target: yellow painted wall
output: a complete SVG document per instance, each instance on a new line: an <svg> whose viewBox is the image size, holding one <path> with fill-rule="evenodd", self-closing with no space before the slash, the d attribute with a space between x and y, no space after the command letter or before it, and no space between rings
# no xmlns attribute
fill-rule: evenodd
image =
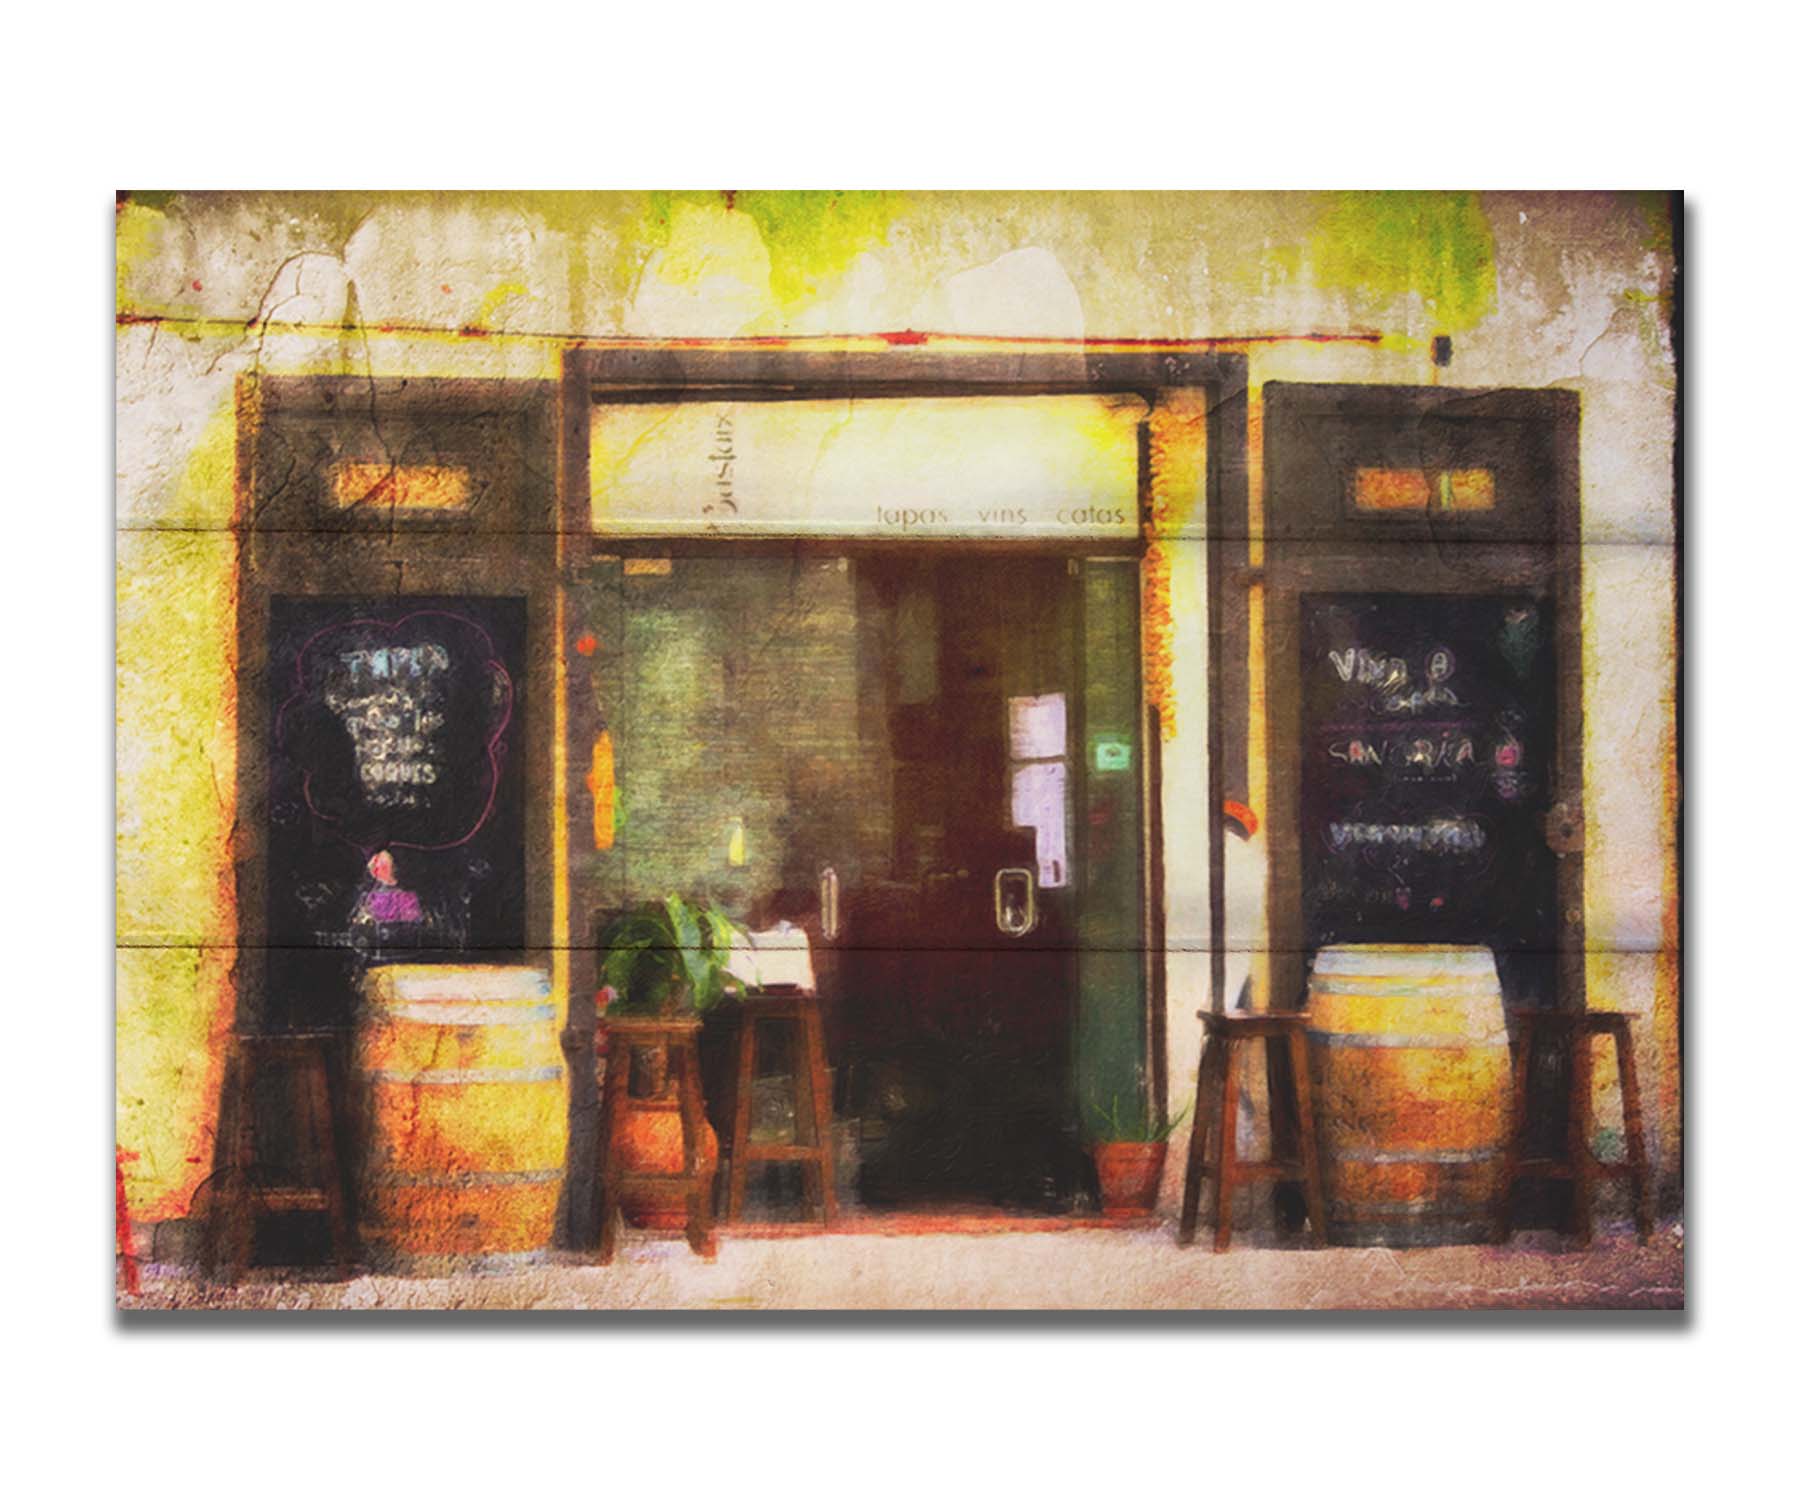
<svg viewBox="0 0 1800 1500"><path fill-rule="evenodd" d="M1430 338L1455 337L1448 384L1572 388L1583 398L1588 855L1591 1002L1640 1010L1660 1163L1680 1157L1674 942L1672 360L1667 319L1673 244L1665 208L1638 195L628 194L135 194L118 212L118 1106L133 1212L149 1221L181 1214L209 1154L218 1041L231 1016L232 630L232 463L236 382L249 373L554 379L569 341L809 338L899 330L1030 339L1244 339L1254 391L1269 379L1431 384ZM1171 1058L1178 1102L1194 1045L1192 1011L1204 985L1204 864L1174 875L1170 887ZM1204 641L1178 627L1170 675L1180 717L1168 763L1204 768ZM1232 854L1233 936L1257 927L1258 851ZM1171 594L1189 611L1205 587L1198 536L1170 544ZM1362 343L1306 342L1314 333L1372 335Z"/></svg>
<svg viewBox="0 0 1800 1500"><path fill-rule="evenodd" d="M117 547L117 947L116 1076L119 1144L134 1156L124 1163L133 1209L147 1219L178 1217L212 1161L211 1128L224 1037L233 1015L232 967L236 917L229 843L236 784L234 665L236 546L230 532L121 532Z"/></svg>

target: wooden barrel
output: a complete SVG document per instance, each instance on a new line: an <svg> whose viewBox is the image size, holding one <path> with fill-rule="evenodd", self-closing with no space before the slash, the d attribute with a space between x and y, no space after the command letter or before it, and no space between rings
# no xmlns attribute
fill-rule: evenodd
<svg viewBox="0 0 1800 1500"><path fill-rule="evenodd" d="M545 1251L551 1242L565 1166L567 1131L566 1082L548 976L540 970L500 966L394 965L372 969L366 977L354 1050L362 1149L357 1197L364 1248L376 1264L417 1270L421 1262L512 1257Z"/></svg>
<svg viewBox="0 0 1800 1500"><path fill-rule="evenodd" d="M1309 1046L1325 1189L1332 1237L1340 1242L1395 1245L1478 1242L1488 1237L1509 1115L1510 1057L1499 978L1492 952L1482 947L1343 945L1320 950L1309 983Z"/></svg>

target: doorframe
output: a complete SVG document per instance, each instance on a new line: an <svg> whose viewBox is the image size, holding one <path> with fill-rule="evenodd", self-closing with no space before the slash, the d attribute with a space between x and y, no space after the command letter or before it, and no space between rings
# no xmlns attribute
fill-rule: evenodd
<svg viewBox="0 0 1800 1500"><path fill-rule="evenodd" d="M652 347L610 344L571 346L564 351L559 399L559 520L556 554L562 589L593 552L717 548L740 551L752 545L842 551L859 539L801 535L773 538L605 536L592 530L589 486L591 417L595 405L735 401L1136 394L1150 406L1173 390L1200 390L1205 396L1204 542L1206 553L1208 884L1211 1003L1221 1009L1225 994L1225 849L1221 808L1229 779L1243 782L1245 693L1238 692L1229 712L1226 693L1247 684L1247 663L1227 661L1224 574L1247 565L1249 522L1249 376L1247 355L1208 347L1119 350L1080 344L1022 350L908 348L835 350L757 346ZM1146 1068L1151 1106L1167 1117L1167 950L1161 937L1165 913L1150 911L1152 900L1165 894L1160 756L1143 756L1140 773L1158 816L1143 821ZM1130 541L1081 540L1086 555L1119 551L1141 559L1154 537L1148 423L1139 430L1138 531ZM903 543L908 547L943 546L964 555L984 542L949 538ZM1140 725L1161 734L1140 670ZM565 685L558 681L557 723L566 723ZM1035 545L1063 552L1068 544L1056 539ZM1033 547L1022 541L989 544L1009 550ZM568 798L566 775L555 796Z"/></svg>
<svg viewBox="0 0 1800 1500"><path fill-rule="evenodd" d="M1265 387L1266 559L1267 605L1264 677L1271 744L1299 745L1301 727L1299 633L1302 595L1340 593L1470 596L1508 590L1538 593L1554 606L1555 726L1550 802L1574 809L1578 829L1584 789L1583 684L1579 445L1580 401L1575 391L1272 383ZM1535 457L1547 471L1541 493L1505 496L1493 514L1471 520L1430 514L1414 520L1330 518L1342 489L1320 492L1321 460L1387 462L1389 452L1413 451L1412 464L1446 437L1427 434L1427 423L1466 429L1462 436L1529 470ZM1270 775L1268 911L1273 1009L1295 1008L1302 1004L1307 953L1302 904L1299 771L1297 761L1290 776ZM1578 837L1556 860L1556 1009L1585 1009L1585 916L1583 856ZM1361 423L1379 439L1338 439L1329 425L1343 420ZM1340 487L1345 473L1333 469L1328 482Z"/></svg>
<svg viewBox="0 0 1800 1500"><path fill-rule="evenodd" d="M257 1027L267 1015L269 969L267 817L273 729L269 707L269 634L274 597L376 599L398 604L417 596L517 597L525 601L523 771L525 961L548 967L554 947L554 803L534 790L550 783L556 734L551 658L542 645L554 635L556 502L551 480L555 391L549 381L244 375L237 383L233 534L236 550L237 753L233 872L237 911L236 1007L239 1026ZM323 502L324 473L275 451L293 434L330 432L347 445L340 457L404 466L411 434L436 432L466 463L486 504L449 516L374 507L369 515L341 512ZM482 427L504 429L520 460L511 466L480 445Z"/></svg>

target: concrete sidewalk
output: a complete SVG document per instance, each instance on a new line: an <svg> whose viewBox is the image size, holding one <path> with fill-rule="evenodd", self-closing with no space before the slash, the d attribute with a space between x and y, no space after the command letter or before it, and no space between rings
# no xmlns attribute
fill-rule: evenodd
<svg viewBox="0 0 1800 1500"><path fill-rule="evenodd" d="M1684 1306L1683 1234L1669 1222L1643 1247L1623 1228L1600 1232L1585 1251L1554 1234L1522 1234L1506 1247L1466 1246L1426 1249L1307 1249L1245 1236L1226 1254L1176 1246L1172 1226L1030 1232L722 1238L715 1263L699 1261L680 1238L627 1232L614 1265L598 1268L570 1254L500 1273L411 1278L366 1274L347 1281L280 1279L280 1273L255 1271L234 1288L216 1287L172 1267L145 1266L140 1296L118 1295L120 1309L239 1310L973 1310L1678 1309Z"/></svg>

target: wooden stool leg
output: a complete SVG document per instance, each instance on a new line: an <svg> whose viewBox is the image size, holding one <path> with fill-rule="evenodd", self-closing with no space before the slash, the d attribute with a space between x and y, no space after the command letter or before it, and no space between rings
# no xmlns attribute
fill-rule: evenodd
<svg viewBox="0 0 1800 1500"><path fill-rule="evenodd" d="M1633 1193L1634 1220L1639 1243L1649 1243L1654 1226L1650 1202L1650 1175L1635 1061L1627 1024L1621 1021L1613 1032L1620 1079L1628 1162Z"/></svg>
<svg viewBox="0 0 1800 1500"><path fill-rule="evenodd" d="M1304 1189L1314 1245L1323 1248L1326 1244L1325 1204L1319 1165L1312 1103L1310 1069L1305 1037L1299 1029L1287 1032L1288 1051L1293 1079L1295 1111L1299 1136Z"/></svg>
<svg viewBox="0 0 1800 1500"><path fill-rule="evenodd" d="M735 1221L742 1217L748 1166L746 1158L749 1141L756 1048L756 1017L746 1008L740 1020L736 1081L733 1098L733 1120L727 1190L726 1219Z"/></svg>
<svg viewBox="0 0 1800 1500"><path fill-rule="evenodd" d="M201 1225L200 1268L208 1280L217 1277L221 1256L221 1233L223 1222L220 1196L229 1172L231 1142L236 1138L233 1112L236 1060L234 1052L228 1050L223 1063L218 1114L215 1126L214 1170L205 1181L195 1201L203 1206L205 1212L199 1216Z"/></svg>
<svg viewBox="0 0 1800 1500"><path fill-rule="evenodd" d="M326 1110L322 1110L314 1088L314 1068L316 1055L310 1046L303 1045L282 1054L287 1067L283 1081L296 1135L298 1188L324 1190L323 1139Z"/></svg>
<svg viewBox="0 0 1800 1500"><path fill-rule="evenodd" d="M225 1279L229 1254L231 1197L237 1185L238 1129L241 1058L234 1046L226 1055L221 1084L219 1117L217 1123L216 1167L209 1181L210 1195L205 1202L202 1247L202 1267L208 1278Z"/></svg>
<svg viewBox="0 0 1800 1500"><path fill-rule="evenodd" d="M598 1265L610 1265L615 1254L622 1210L619 1199L619 1181L621 1170L612 1148L628 1107L630 1048L615 1037L609 1045L598 1151L598 1175L600 1188Z"/></svg>
<svg viewBox="0 0 1800 1500"><path fill-rule="evenodd" d="M248 1267L253 1254L256 1213L256 1186L254 1180L256 1152L255 1088L258 1069L254 1049L240 1046L236 1053L233 1128L226 1182L223 1268L226 1283L235 1283Z"/></svg>
<svg viewBox="0 0 1800 1500"><path fill-rule="evenodd" d="M1197 1071L1196 1092L1185 1177L1183 1204L1177 1238L1179 1244L1184 1246L1192 1244L1197 1229L1201 1192L1207 1164L1207 1153L1211 1131L1211 1112L1217 1045L1208 1037L1202 1044L1202 1052Z"/></svg>
<svg viewBox="0 0 1800 1500"><path fill-rule="evenodd" d="M1495 1244L1504 1244L1512 1237L1511 1202L1522 1152L1526 1120L1528 1074L1534 1045L1535 1029L1528 1016L1521 1014L1518 1019L1517 1050L1513 1059L1509 1119L1506 1141L1495 1197L1493 1236Z"/></svg>
<svg viewBox="0 0 1800 1500"><path fill-rule="evenodd" d="M1234 1043L1228 1038L1222 1040L1222 1107L1220 1112L1217 1160L1214 1251L1222 1252L1228 1248L1231 1239L1233 1197L1236 1184L1236 1129L1238 1110L1238 1072Z"/></svg>
<svg viewBox="0 0 1800 1500"><path fill-rule="evenodd" d="M832 1133L833 1110L824 1048L822 1020L815 1005L808 1004L802 1012L801 1039L809 1082L808 1091L812 1117L812 1133L820 1154L817 1165L821 1222L829 1226L836 1214L835 1185L835 1154Z"/></svg>
<svg viewBox="0 0 1800 1500"><path fill-rule="evenodd" d="M1592 1153L1589 1139L1592 1115L1592 1057L1589 1033L1577 1028L1570 1036L1571 1081L1567 1146L1574 1186L1572 1228L1578 1243L1585 1246L1592 1242L1592 1192L1593 1186Z"/></svg>
<svg viewBox="0 0 1800 1500"><path fill-rule="evenodd" d="M790 1077L794 1115L793 1144L817 1151L823 1138L819 1126L817 1103L819 1088L814 1076L810 1051L811 1039L803 1011L797 1010L789 1015L790 1057ZM814 1157L800 1163L803 1206L808 1217L823 1212L823 1175L817 1171L818 1160Z"/></svg>
<svg viewBox="0 0 1800 1500"><path fill-rule="evenodd" d="M311 1111L315 1124L315 1152L332 1240L333 1258L341 1273L348 1273L352 1264L351 1236L337 1146L337 1134L331 1100L330 1069L325 1042L319 1042L309 1049L306 1086L311 1094Z"/></svg>
<svg viewBox="0 0 1800 1500"><path fill-rule="evenodd" d="M700 1155L704 1113L702 1101L697 1044L689 1037L670 1045L671 1059L677 1069L677 1093L683 1128L684 1170L687 1176L687 1239L692 1251L708 1260L716 1259L717 1247L711 1216L711 1179L700 1171Z"/></svg>

